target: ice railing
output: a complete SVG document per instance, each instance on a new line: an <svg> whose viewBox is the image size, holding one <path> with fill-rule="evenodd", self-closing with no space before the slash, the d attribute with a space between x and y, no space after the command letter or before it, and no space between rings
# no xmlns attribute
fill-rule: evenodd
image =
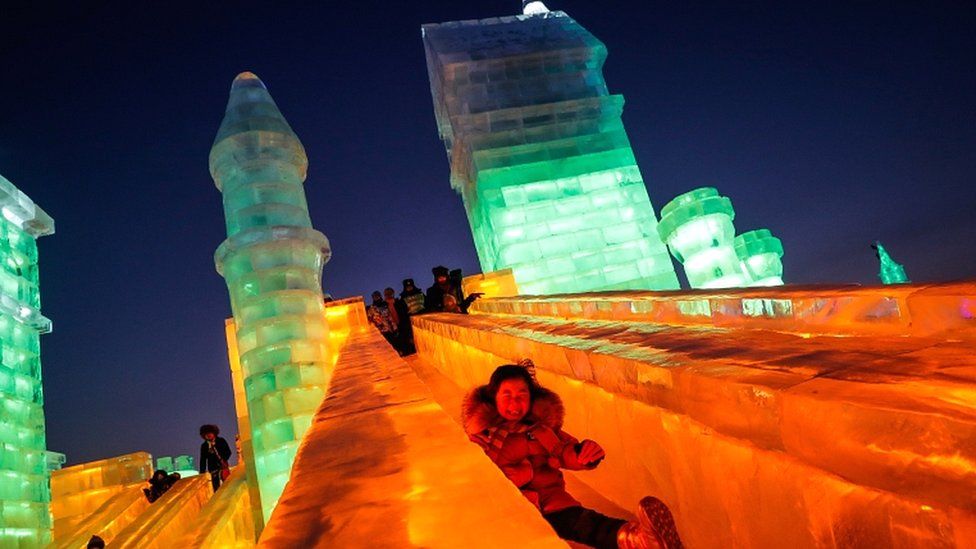
<svg viewBox="0 0 976 549"><path fill-rule="evenodd" d="M672 292L626 291L542 296L502 297L477 301L469 311L474 313L519 315L658 323L676 325L729 327L772 330L798 334L848 336L871 335L929 336L939 334L966 339L976 339L976 280L948 283L875 286L797 286L712 290L687 290Z"/></svg>

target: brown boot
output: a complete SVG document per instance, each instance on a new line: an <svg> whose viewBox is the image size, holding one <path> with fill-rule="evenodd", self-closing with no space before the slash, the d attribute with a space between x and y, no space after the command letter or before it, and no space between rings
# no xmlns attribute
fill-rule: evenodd
<svg viewBox="0 0 976 549"><path fill-rule="evenodd" d="M672 514L666 505L658 499L653 497L645 497L639 502L638 521L630 521L619 529L617 539L618 547L624 549L683 549L683 545L679 537Z"/></svg>

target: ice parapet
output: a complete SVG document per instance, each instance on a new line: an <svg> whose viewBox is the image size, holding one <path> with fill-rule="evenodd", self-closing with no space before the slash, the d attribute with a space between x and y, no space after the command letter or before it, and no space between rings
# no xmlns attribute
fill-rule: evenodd
<svg viewBox="0 0 976 549"><path fill-rule="evenodd" d="M564 13L557 12L427 25L422 28L437 123L450 157L452 186L462 195L483 272L511 269L522 293L545 294L619 288L636 289L677 289L677 277L656 228L657 221L621 119L624 98L609 94L601 69L607 54L605 45ZM534 1L526 9L540 7Z"/></svg>
<svg viewBox="0 0 976 549"><path fill-rule="evenodd" d="M262 506L264 518L269 516L289 475L295 451L327 389L331 372L327 360L327 330L322 305L321 272L331 253L327 238L311 226L303 185L308 162L304 148L280 112L263 83L252 73L242 73L233 82L227 109L210 154L210 171L222 196L228 237L215 254L217 269L226 279L234 316L241 371L241 385L246 397L250 437L246 442L253 461L248 462L261 493L251 501Z"/></svg>

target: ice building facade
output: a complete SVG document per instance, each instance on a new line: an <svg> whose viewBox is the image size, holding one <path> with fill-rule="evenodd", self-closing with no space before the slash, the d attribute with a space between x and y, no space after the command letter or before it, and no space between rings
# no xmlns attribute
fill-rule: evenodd
<svg viewBox="0 0 976 549"><path fill-rule="evenodd" d="M210 172L222 196L228 236L215 253L217 270L225 277L230 296L251 431L242 435L243 455L260 493L260 504L266 519L270 514L288 478L295 452L328 386L330 375L327 358L327 327L324 314L320 272L331 255L328 239L311 225L303 186L308 161L303 147L261 81L253 73L242 73L233 82L226 111L210 154Z"/></svg>
<svg viewBox="0 0 976 549"><path fill-rule="evenodd" d="M783 285L783 267L782 263L783 249L781 242L766 229L752 230L737 236L733 222L735 213L730 200L711 187L702 187L677 196L662 208L658 231L676 259L682 264L691 288L718 288Z"/></svg>
<svg viewBox="0 0 976 549"><path fill-rule="evenodd" d="M482 269L486 273L510 268L522 294L544 294L615 289L677 289L678 283L671 260L658 234L656 217L622 122L623 96L610 94L601 71L608 52L604 44L562 11L550 12L538 1L525 4L526 15L423 25L422 32L438 129L449 154L452 186L462 197Z"/></svg>
<svg viewBox="0 0 976 549"><path fill-rule="evenodd" d="M37 238L54 233L54 222L42 209L4 177L0 176L0 304L0 428L0 547L39 547L51 540L49 470L46 446L39 336L51 331L51 321L40 313Z"/></svg>

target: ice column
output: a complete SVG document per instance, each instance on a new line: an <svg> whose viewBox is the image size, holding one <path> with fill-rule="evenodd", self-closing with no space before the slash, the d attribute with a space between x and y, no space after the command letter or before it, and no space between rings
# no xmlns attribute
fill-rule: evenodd
<svg viewBox="0 0 976 549"><path fill-rule="evenodd" d="M752 280L750 286L774 286L783 285L783 266L781 258L784 254L782 243L766 229L756 229L736 236L734 242L734 248L744 270Z"/></svg>
<svg viewBox="0 0 976 549"><path fill-rule="evenodd" d="M50 542L52 525L49 509L50 498L48 460L46 448L39 341L39 335L51 331L51 322L40 313L36 238L54 233L54 221L29 198L4 177L0 176L0 305L0 547L40 547Z"/></svg>
<svg viewBox="0 0 976 549"><path fill-rule="evenodd" d="M733 246L735 233L733 221L735 215L729 198L719 195L715 188L704 187L679 195L661 209L660 235L667 243L672 253L683 265L691 288L716 288L749 286L751 279L744 271Z"/></svg>
<svg viewBox="0 0 976 549"><path fill-rule="evenodd" d="M462 197L482 269L486 273L511 268L521 293L544 294L612 289L674 289L679 287L672 263L657 232L657 220L622 122L623 96L609 94L602 70L608 52L601 42L562 11L549 12L541 2L527 2L526 15L424 25L422 30L436 119L450 159L452 185Z"/></svg>
<svg viewBox="0 0 976 549"><path fill-rule="evenodd" d="M262 83L253 73L244 72L233 81L227 108L210 154L210 172L222 196L228 237L215 252L216 270L224 276L230 294L250 422L254 462L246 465L257 480L265 521L269 516L287 480L296 449L325 395L331 375L327 352L327 336L321 287L321 271L331 254L327 237L312 228L303 187L308 161L303 147Z"/></svg>

